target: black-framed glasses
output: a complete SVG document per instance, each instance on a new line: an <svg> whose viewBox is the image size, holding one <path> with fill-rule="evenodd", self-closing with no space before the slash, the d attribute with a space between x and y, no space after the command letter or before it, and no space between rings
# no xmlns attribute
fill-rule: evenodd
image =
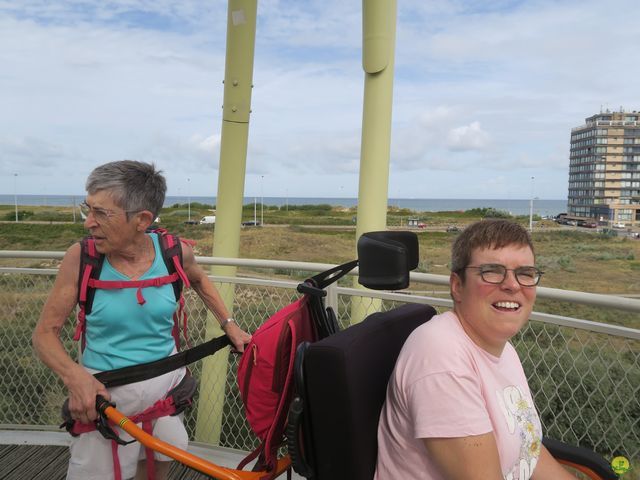
<svg viewBox="0 0 640 480"><path fill-rule="evenodd" d="M513 269L509 269L500 264L483 264L478 266L467 266L466 269L475 269L479 270L480 275L483 281L493 284L500 284L505 280L507 271L513 271L517 281L521 286L530 287L537 286L544 272L533 266L524 266Z"/></svg>
<svg viewBox="0 0 640 480"><path fill-rule="evenodd" d="M108 221L112 217L120 213L109 209L105 209L97 207L93 207L86 203L86 201L79 204L80 211L85 218L90 214L92 214L94 218L98 223ZM140 210L133 210L131 211L124 211L121 213L136 213Z"/></svg>

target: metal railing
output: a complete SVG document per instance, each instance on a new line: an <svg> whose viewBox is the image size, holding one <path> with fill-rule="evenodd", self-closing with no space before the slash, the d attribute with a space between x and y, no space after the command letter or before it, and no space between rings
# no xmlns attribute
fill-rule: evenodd
<svg viewBox="0 0 640 480"><path fill-rule="evenodd" d="M640 454L640 330L545 312L536 311L531 316L531 322L512 340L523 362L544 427L545 434L567 442L594 449L606 457L624 455L638 462ZM31 350L30 337L57 272L57 268L33 268L1 267L0 272L0 403L0 428L56 429L59 422L59 410L66 393L60 380L39 362ZM295 262L199 257L198 262L203 265L223 264L239 266L238 277L212 277L220 290L235 289L234 317L244 330L253 331L272 314L298 298L296 285L314 272L326 270L334 265ZM376 303L376 307L386 311L405 303L428 303L442 311L452 306L448 296L448 276L412 273L411 291L402 293L376 292L352 287L348 278L328 288L327 302L336 312L342 327L350 325L353 302ZM199 391L203 398L219 390L225 391L220 446L249 450L256 444L245 419L235 380L238 357L231 354L226 378L218 379L208 391ZM560 290L539 287L538 300L560 303L574 311L589 312L594 308L637 317L640 312L640 300L621 297ZM188 289L186 295L190 342L193 346L204 341L207 319L206 309L195 293ZM49 262L63 257L61 252L14 252L2 251L0 259L43 259ZM198 409L198 398L186 418L187 428L193 438L197 416L210 414ZM77 355L77 345L71 341L74 319L70 319L61 336L72 355ZM201 373L201 365L197 363L191 370L197 378Z"/></svg>

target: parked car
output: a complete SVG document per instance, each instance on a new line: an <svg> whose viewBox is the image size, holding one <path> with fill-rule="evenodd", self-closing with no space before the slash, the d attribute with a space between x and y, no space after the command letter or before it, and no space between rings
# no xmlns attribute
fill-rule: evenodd
<svg viewBox="0 0 640 480"><path fill-rule="evenodd" d="M241 223L242 227L259 226L261 225L260 221L244 221Z"/></svg>
<svg viewBox="0 0 640 480"><path fill-rule="evenodd" d="M192 219L194 220L187 220L183 222L186 225L197 225L201 222L198 220Z"/></svg>
<svg viewBox="0 0 640 480"><path fill-rule="evenodd" d="M461 229L455 225L449 225L446 229L447 232L457 232Z"/></svg>
<svg viewBox="0 0 640 480"><path fill-rule="evenodd" d="M201 224L215 224L216 218L217 217L214 215L209 216L203 216L199 222Z"/></svg>
<svg viewBox="0 0 640 480"><path fill-rule="evenodd" d="M584 221L581 226L585 228L597 228L597 224L596 222L588 221Z"/></svg>
<svg viewBox="0 0 640 480"><path fill-rule="evenodd" d="M617 228L622 229L626 228L626 225L624 223L620 222L616 223L615 222L612 226L613 228Z"/></svg>

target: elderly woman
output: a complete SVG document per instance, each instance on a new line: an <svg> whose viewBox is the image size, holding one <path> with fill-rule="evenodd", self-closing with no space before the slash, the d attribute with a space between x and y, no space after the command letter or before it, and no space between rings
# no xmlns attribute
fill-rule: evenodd
<svg viewBox="0 0 640 480"><path fill-rule="evenodd" d="M534 249L528 232L517 224L501 220L490 220L472 224L458 236L452 248L450 291L454 304L454 310L434 317L411 334L403 347L390 380L378 430L378 457L375 480L419 479L502 480L550 479L557 480L574 478L552 457L542 444L541 424L518 355L509 341L527 322L536 297L536 288L542 273L535 266Z"/></svg>
<svg viewBox="0 0 640 480"><path fill-rule="evenodd" d="M60 331L78 302L78 282L81 259L81 245L77 243L68 249L63 259L53 288L47 300L33 335L33 345L41 360L60 377L68 389L71 418L86 424L96 421L96 396L101 395L114 402L126 415L135 415L149 408L180 383L185 374L184 368L144 381L107 390L92 374L98 372L158 360L175 353L176 347L172 332L174 324L173 316L178 306L171 283L143 288L144 302L140 302L138 288L122 288L118 290L96 289L91 312L86 315L86 336L81 366L69 356L59 338ZM105 256L99 279L122 282L167 277L169 271L163 260L158 233L146 233L163 205L166 189L165 178L150 164L127 160L108 163L93 170L86 183L87 196L83 207L86 212L85 226L93 238L95 249ZM116 456L112 456L112 443L95 430L73 438L67 479L82 479L145 478L147 470L154 471L157 479L166 479L170 458L157 454L152 465L146 465L143 448L137 443L118 447ZM182 267L191 285L219 322L237 350L242 351L250 337L233 322L218 292L205 273L196 263L193 249L182 243ZM154 420L153 435L186 449L188 438L180 416L165 416Z"/></svg>

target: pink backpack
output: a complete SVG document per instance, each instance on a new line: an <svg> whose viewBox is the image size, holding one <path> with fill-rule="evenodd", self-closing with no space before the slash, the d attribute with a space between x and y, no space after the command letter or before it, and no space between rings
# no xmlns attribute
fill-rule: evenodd
<svg viewBox="0 0 640 480"><path fill-rule="evenodd" d="M313 342L319 339L309 308L310 296L306 295L297 301L277 312L256 330L241 359L237 375L239 388L245 408L246 417L253 431L261 441L260 445L241 462L237 469L242 468L259 455L255 469L270 472L260 480L273 479L277 462L277 452L283 440L289 406L292 398L292 379L295 353L298 345L306 341Z"/></svg>

